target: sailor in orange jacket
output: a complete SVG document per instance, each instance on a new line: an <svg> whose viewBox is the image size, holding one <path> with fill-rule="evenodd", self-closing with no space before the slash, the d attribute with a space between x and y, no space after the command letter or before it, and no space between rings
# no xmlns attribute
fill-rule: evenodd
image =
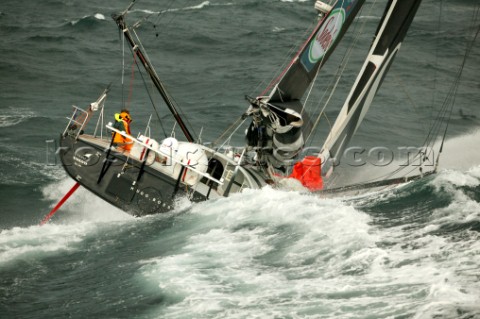
<svg viewBox="0 0 480 319"><path fill-rule="evenodd" d="M120 131L123 131L130 135L131 135L130 124L132 121L129 111L123 108L120 113L115 113L115 124L112 126ZM114 137L113 144L127 151L130 151L133 145L132 140L114 132Z"/></svg>

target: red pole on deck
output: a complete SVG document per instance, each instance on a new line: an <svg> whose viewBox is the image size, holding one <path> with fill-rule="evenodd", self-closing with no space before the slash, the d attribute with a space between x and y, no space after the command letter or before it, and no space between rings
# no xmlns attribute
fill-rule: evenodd
<svg viewBox="0 0 480 319"><path fill-rule="evenodd" d="M56 212L65 202L77 189L80 185L79 181L78 183L77 181L76 183L69 191L58 203L52 210L49 214L44 217L40 224L40 226L44 224L50 220L50 219Z"/></svg>

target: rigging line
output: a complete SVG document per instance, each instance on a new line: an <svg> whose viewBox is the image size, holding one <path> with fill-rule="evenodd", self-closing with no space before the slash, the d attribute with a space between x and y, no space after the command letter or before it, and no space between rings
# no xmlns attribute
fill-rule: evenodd
<svg viewBox="0 0 480 319"><path fill-rule="evenodd" d="M133 28L137 28L138 27L146 21L150 19L150 17L156 14L157 16L157 20L153 24L154 29L156 29L156 24L160 19L160 15L165 12L167 12L171 9L169 9L175 0L172 0L168 6L168 9L158 12L157 13L153 12L146 14L143 18L139 20L134 24L133 23ZM158 34L155 35L158 36Z"/></svg>
<svg viewBox="0 0 480 319"><path fill-rule="evenodd" d="M337 70L336 75L332 79L328 87L319 101L317 105L317 109L319 109L326 94L329 90L330 92L329 96L322 109L318 115L312 130L313 132L317 126L324 112L335 92L339 82L342 77L352 53L354 48L358 42L361 34L364 29L366 24L366 20L365 20L358 31L352 33L356 35L352 43L346 50ZM370 14L376 2L375 0L370 7L370 12L367 14ZM310 111L312 114L316 111L314 109ZM316 131L311 139L315 138ZM359 17L362 14L358 14ZM363 12L363 7L361 9ZM310 138L310 134L308 138L306 139ZM357 24L354 25L357 26Z"/></svg>
<svg viewBox="0 0 480 319"><path fill-rule="evenodd" d="M154 28L156 28L156 25L160 23L160 22L164 16L163 14L166 13L170 12L171 8L173 4L176 0L171 0L169 4L167 5L166 9L159 12L158 11L157 17L154 23ZM171 23L171 20L170 21Z"/></svg>
<svg viewBox="0 0 480 319"><path fill-rule="evenodd" d="M460 83L460 79L468 58L480 31L480 23L476 32L472 37L471 41L466 43L467 45L463 59L458 71L454 82L451 87L445 100L443 104L441 113L437 118L437 124L434 129L440 131L440 125L444 116L445 118L448 112L449 115L446 124L444 135L440 148L440 153L443 148L443 144L448 126L454 106L456 94ZM472 21L472 28L476 21L475 15L478 15L478 10L477 13L474 13L474 17ZM426 143L430 140L428 135Z"/></svg>
<svg viewBox="0 0 480 319"><path fill-rule="evenodd" d="M310 95L314 87L319 74L320 74L320 69L323 69L320 67L316 70L314 77L304 101L304 106L302 110L302 114L307 108L307 104L309 100ZM320 66L324 64L324 62L326 58L326 54L324 54L321 59L320 64ZM335 41L332 41L325 51L326 52L330 50L333 45ZM343 8L344 2L344 0L343 0L341 5ZM314 130L316 126L314 125L311 130ZM335 23L335 28L339 27Z"/></svg>
<svg viewBox="0 0 480 319"><path fill-rule="evenodd" d="M444 101L441 108L437 114L437 115L423 143L424 146L428 146L434 143L433 140L438 136L438 132L440 131L443 121L448 111L448 105L447 101L449 100L450 96L451 93L448 93L447 96Z"/></svg>
<svg viewBox="0 0 480 319"><path fill-rule="evenodd" d="M425 140L423 145L425 146L429 146L435 144L434 140L437 138L440 131L443 123L445 123L445 117L446 119L448 112L449 114L449 100L451 99L452 93L452 89L451 87L450 91L444 101L440 111L439 112L435 121ZM450 118L449 116L448 120L449 122ZM451 107L453 108L453 104Z"/></svg>
<svg viewBox="0 0 480 319"><path fill-rule="evenodd" d="M436 131L440 131L442 121L447 124L443 133L442 141L440 147L435 163L434 171L437 169L440 155L442 151L454 105L460 82L462 73L465 67L469 55L480 32L480 23L477 30L473 37L472 41L468 42L463 59L453 83L445 99L441 109L427 138L423 145L425 149L429 148L431 152L427 153L419 152L413 157L412 162L415 162L420 156L424 156L427 158L433 155L433 143L431 147L428 147L432 141L435 134L430 134ZM403 170L405 170L411 166L406 165L384 175L370 180L371 181L382 179L387 177L391 177L395 174L399 173ZM406 176L415 170L420 169L425 161L425 159L421 159L421 165L413 168L403 176ZM478 17L480 10L473 14ZM407 158L407 163L409 163L411 159ZM473 24L477 21L474 19ZM447 120L443 119L447 116Z"/></svg>
<svg viewBox="0 0 480 319"><path fill-rule="evenodd" d="M319 74L320 74L321 67L319 67L316 71L313 80L310 85L310 87L304 101L304 106L301 111L302 116L303 114L307 107L306 107L309 100L309 98L314 87ZM320 64L321 66L324 62L326 57L326 53L322 58L320 62ZM330 47L327 47L326 51L328 51L331 47L333 45L333 41L330 45ZM312 130L316 128L313 125Z"/></svg>
<svg viewBox="0 0 480 319"><path fill-rule="evenodd" d="M407 90L407 89L404 83L401 79L397 74L394 74L395 80L398 84L399 86L402 90L413 109L417 116L420 118L421 116L418 105L415 102ZM430 130L429 129L424 121L421 121L422 129L423 127L424 134L428 132Z"/></svg>
<svg viewBox="0 0 480 319"><path fill-rule="evenodd" d="M329 125L329 128L331 131L332 127L333 127L331 122L326 113L323 114L326 120Z"/></svg>
<svg viewBox="0 0 480 319"><path fill-rule="evenodd" d="M439 58L439 53L441 52L440 47L440 42L437 37L437 41L435 41L435 66L434 70L433 83L433 88L432 101L430 107L430 126L433 126L434 122L433 123L434 113L434 105L436 105L437 85ZM444 1L442 0L439 3L439 13L438 18L437 29L440 33L441 29L443 16L443 7Z"/></svg>
<svg viewBox="0 0 480 319"><path fill-rule="evenodd" d="M153 12L150 12L148 13L142 18L132 25L132 28L137 28L144 22L150 19L150 17L154 15L155 14L157 14L157 20L159 19L159 15L165 11L162 11L157 13ZM172 1L169 6L171 6L171 4L176 0L172 0ZM154 28L156 27L154 22L154 25L153 23Z"/></svg>
<svg viewBox="0 0 480 319"><path fill-rule="evenodd" d="M390 178L396 174L410 167L410 160L413 163L418 160L422 163L417 167L421 168L427 159L433 156L433 147L435 142L433 138L437 136L439 131L440 131L442 120L445 117L448 110L445 106L449 104L447 102L451 97L451 91L447 97L442 107L442 111L440 112L439 119L435 121L435 130L437 133L433 134L433 131L429 132L430 138L426 140L421 148L424 148L424 152L420 151L414 155L412 159L410 159L409 154L407 152L407 159L405 165L402 166L382 176L376 177L370 181L378 180L380 178ZM402 175L406 176L413 171L418 168L415 167L407 173Z"/></svg>
<svg viewBox="0 0 480 319"><path fill-rule="evenodd" d="M291 46L285 58L277 72L275 72L270 82L260 95L263 96L269 91L277 84L278 84L283 76L292 65L299 54L300 50L301 52L306 44L306 41L301 45L301 40ZM304 34L299 38L302 39L307 35L311 34L319 22L314 20L304 32ZM256 89L260 86L259 84ZM266 81L264 80L262 83Z"/></svg>
<svg viewBox="0 0 480 319"><path fill-rule="evenodd" d="M240 124L236 127L225 141L218 149L220 150L225 146L228 141L230 141L233 136L234 133L243 125L247 118L247 117L243 118L239 118L242 120Z"/></svg>
<svg viewBox="0 0 480 319"><path fill-rule="evenodd" d="M407 161L405 165L390 172L388 172L382 175L363 181L363 183L367 183L385 179L392 178L395 174L400 173L400 172L409 168L410 158L407 158ZM406 174L403 174L403 177L405 177L410 173L417 169L422 167L421 163L420 165L416 166ZM416 154L412 160L412 164L415 160L419 156L420 152ZM409 155L408 153L407 156Z"/></svg>
<svg viewBox="0 0 480 319"><path fill-rule="evenodd" d="M189 127L189 129L193 135L197 135L194 130L193 127L189 121L185 114L181 108L175 100L169 93L170 92L165 92L168 97L169 101L173 104L178 111L178 112ZM148 61L152 61L151 60L148 55L147 52L144 47L143 44L137 34L135 29L133 29L133 33L135 36L137 40L140 47L142 48L143 54ZM154 69L152 64L152 69L155 74L156 74L156 70Z"/></svg>
<svg viewBox="0 0 480 319"><path fill-rule="evenodd" d="M451 95L451 92L452 88L450 88L450 92L447 95L441 107L433 121L429 131L422 145L425 147L427 147L434 144L434 140L438 135L438 133L440 130L445 117L448 112L448 103L447 103Z"/></svg>
<svg viewBox="0 0 480 319"><path fill-rule="evenodd" d="M225 130L224 131L213 143L213 145L215 145L221 140L222 140L225 135L230 132L233 128L237 126L240 121L243 120L243 115L240 117ZM232 131L235 132L238 128L235 130Z"/></svg>
<svg viewBox="0 0 480 319"><path fill-rule="evenodd" d="M118 29L120 39L122 54L122 61L121 82L121 97L122 101L121 104L124 109L125 107L125 91L124 93L125 88L124 84L125 70L125 38L122 33L122 30ZM123 11L122 15L124 15L125 16L134 5L136 0L132 0L128 7Z"/></svg>
<svg viewBox="0 0 480 319"><path fill-rule="evenodd" d="M280 66L271 78L266 87L260 94L260 97L264 95L269 91L279 82L281 78L283 73L288 67L289 62L293 62L292 59L292 55L297 52L299 47L298 43L292 45L288 51L283 61ZM255 88L252 92L255 92L267 82L267 80L265 77ZM316 24L314 20L306 30L303 34L309 34ZM252 95L256 95L256 93L250 93ZM303 39L303 36L299 38Z"/></svg>
<svg viewBox="0 0 480 319"><path fill-rule="evenodd" d="M465 65L468 55L469 55L474 42L480 31L480 24L477 33L467 49L461 66L445 100L442 106L442 110L440 113L442 114L436 122L435 127L435 131L440 131L442 121L446 123L446 126L443 135L442 141L440 147L439 152L436 158L434 171L437 169L440 155L442 152L445 139L453 109L455 103L455 99L460 82L461 75ZM428 140L424 143L423 148L431 150L427 153L419 152L413 157L412 162L415 162L420 156L424 156L428 158L433 155L433 138L438 134L430 134L433 136L431 141ZM371 180L376 180L380 178L391 177L395 174L407 169L411 159L407 158L407 165L399 168L385 175L376 178ZM417 169L415 166L414 168L404 175L405 176ZM418 168L421 168L425 160L420 158L421 164ZM448 119L443 120L446 116ZM429 146L431 142L432 142L432 146ZM446 115L448 114L448 118Z"/></svg>
<svg viewBox="0 0 480 319"><path fill-rule="evenodd" d="M318 116L315 122L311 131L306 140L310 140L310 145L312 144L317 132L315 128L319 125L321 118L324 113L326 108L329 104L336 90L351 57L354 49L358 42L362 33L365 28L367 20L365 19L357 32L352 34L356 34L352 43L346 51L338 68L335 77L331 81L328 87L325 91L323 95L318 104L317 110L321 105L323 100L328 91L330 91L329 96ZM375 0L370 7L369 11L367 15L371 14L375 5L378 2ZM360 11L357 16L361 16ZM325 114L325 118L328 119L328 118ZM361 9L363 12L363 5ZM316 110L312 110L312 114L313 112Z"/></svg>
<svg viewBox="0 0 480 319"><path fill-rule="evenodd" d="M411 167L409 163L411 162L413 163L418 160L422 161L421 162L418 166L414 166L414 168L408 172L403 174L403 176L407 176L410 173L419 168L423 167L423 163L431 156L432 156L433 148L433 143L431 147L430 148L429 144L422 144L424 145L420 148L424 148L425 150L429 149L430 150L427 154L427 152L423 152L419 150L413 157L414 158L410 158L410 153L407 153L407 158L405 164L398 168L392 171L380 176L371 179L366 181L367 182L379 180L379 179L390 178L404 170Z"/></svg>
<svg viewBox="0 0 480 319"><path fill-rule="evenodd" d="M163 125L163 123L160 116L158 111L155 105L154 100L149 89L146 81L143 75L142 70L142 69L135 58L134 60L136 65L145 87L153 108L155 112L157 118L159 122L161 128L163 132L165 138L169 137L168 136ZM136 51L134 51L133 54L136 55Z"/></svg>
<svg viewBox="0 0 480 319"><path fill-rule="evenodd" d="M308 43L311 38L310 35L305 42L299 46L298 44L292 45L279 69L279 71L274 74L272 79L266 88L261 92L260 96L264 95L269 91L277 84L278 84L281 79L292 65L293 65L300 53ZM312 35L316 27L326 16L320 21L316 21L314 20L306 30L303 34L308 34ZM295 55L292 59L291 57L295 51ZM258 84L257 88L260 86Z"/></svg>
<svg viewBox="0 0 480 319"><path fill-rule="evenodd" d="M125 63L125 40L123 36L122 37L122 32L119 28L119 36L121 39L120 44L121 42L122 56L122 69L121 78L122 96L122 106L125 106L124 87L124 81Z"/></svg>
<svg viewBox="0 0 480 319"><path fill-rule="evenodd" d="M407 169L408 168L412 168L406 173L401 174L404 175L401 177L406 177L410 174L418 169L423 174L427 173L428 172L423 172L423 162L419 165L414 165L410 166L409 163L409 159L407 159L407 161L406 165L401 167L390 173L383 176L381 176L371 181L377 180L381 178L383 179L388 178L392 178L395 174ZM414 163L416 159L420 156L420 152L412 159L412 163ZM435 168L431 171L435 172L436 170L436 166L433 167Z"/></svg>
<svg viewBox="0 0 480 319"><path fill-rule="evenodd" d="M136 57L138 55L134 54L134 56L133 54L134 60L131 67L131 76L129 89L129 93L126 105L127 108L130 107L131 103L131 99L133 94L133 87L135 71Z"/></svg>
<svg viewBox="0 0 480 319"><path fill-rule="evenodd" d="M438 157L443 150L444 143L447 131L449 125L449 121L451 116L456 97L460 83L460 79L466 64L467 59L471 52L475 42L480 32L480 23L478 27L478 28L470 43L467 43L467 48L465 53L463 59L460 69L457 76L457 80L455 84L454 89L452 93L453 94L450 111L449 118L446 124L445 130L443 136L441 145L439 151ZM475 15L478 15L478 11L474 14L473 23L475 23Z"/></svg>
<svg viewBox="0 0 480 319"><path fill-rule="evenodd" d="M170 18L170 20L165 24L168 25L172 24L172 20L173 22L176 16L175 13L181 11L183 11L183 8L178 8L180 9L170 9L169 8L170 12L174 13ZM173 3L172 4L173 6Z"/></svg>
<svg viewBox="0 0 480 319"><path fill-rule="evenodd" d="M433 115L433 107L436 103L435 101L436 95L435 92L432 96L431 113L430 131L427 135L426 142L425 140L424 145L430 145L429 139L433 139L430 134L440 130L441 117L443 117L446 109L444 109L445 105L444 104L437 114L436 119ZM438 30L441 30L443 11L443 1L440 1L440 8L438 24ZM436 41L437 47L436 45L435 61L435 65L438 65L439 56L438 55L440 51L439 48L439 41ZM437 68L433 71L435 72L433 84L434 84L433 90L437 93ZM434 137L437 134L432 134Z"/></svg>

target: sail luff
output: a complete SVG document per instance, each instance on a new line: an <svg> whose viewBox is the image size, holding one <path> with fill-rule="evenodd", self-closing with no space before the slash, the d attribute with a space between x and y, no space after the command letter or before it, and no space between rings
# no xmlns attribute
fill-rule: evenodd
<svg viewBox="0 0 480 319"><path fill-rule="evenodd" d="M128 28L124 19L124 13L119 15L113 15L112 17L115 21L127 40L131 47L134 54L138 56L142 64L149 75L153 83L159 92L173 116L175 120L178 124L184 134L186 138L189 142L193 142L194 138L190 131L181 117L178 111L176 106L163 84L160 80L153 67L140 48L135 42Z"/></svg>
<svg viewBox="0 0 480 319"><path fill-rule="evenodd" d="M323 166L328 162L326 160L330 158L337 161L347 146L366 114L389 68L395 57L419 7L421 0L390 0L387 5L368 55L362 68L329 134L323 147L322 155L324 158Z"/></svg>
<svg viewBox="0 0 480 319"><path fill-rule="evenodd" d="M317 72L325 63L350 26L365 1L366 0L339 0L332 6L332 10L320 21L305 43L296 55L290 64L281 75L275 87L270 95L270 102L281 101L288 101L301 99L305 92L312 82Z"/></svg>
<svg viewBox="0 0 480 319"><path fill-rule="evenodd" d="M267 94L275 85L279 83L282 78L284 78L286 73L291 69L294 64L298 62L299 57L305 50L319 30L322 26L324 22L328 17L328 15L324 15L320 21L319 19L319 21L309 36L303 43L300 48L295 55L286 68L284 68L282 72L270 83L260 95L263 96Z"/></svg>

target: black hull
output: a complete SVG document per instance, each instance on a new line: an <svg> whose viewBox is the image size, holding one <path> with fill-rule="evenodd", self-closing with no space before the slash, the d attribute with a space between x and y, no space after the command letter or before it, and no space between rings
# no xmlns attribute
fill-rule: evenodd
<svg viewBox="0 0 480 319"><path fill-rule="evenodd" d="M81 135L78 139L73 136L60 136L60 157L63 167L70 177L97 196L124 211L133 215L138 216L167 212L173 209L177 198L185 197L194 202L199 202L214 198L226 197L232 193L241 191L244 187L251 188L260 188L266 185L266 177L253 168L241 168L242 174L232 174L236 165L223 157L216 157L217 160L222 161L224 169L223 176L231 176L232 182L217 187L214 183L204 179L195 186L190 186L180 181L181 172L169 175L124 153L113 148L108 152L110 141ZM322 190L314 193L322 197L338 196L347 194L354 195L362 194L377 189L383 189L427 176L434 172L430 172L405 179L405 178L392 179L371 183L351 185L343 187Z"/></svg>
<svg viewBox="0 0 480 319"><path fill-rule="evenodd" d="M185 190L175 185L176 181L147 166L142 167L142 162L129 158L123 154L112 150L107 161L107 152L101 146L68 136L60 139L60 157L63 167L70 176L88 190L115 206L131 214L138 216L166 212L172 209L176 197L187 196ZM194 192L187 195L194 201L203 201L206 197Z"/></svg>

